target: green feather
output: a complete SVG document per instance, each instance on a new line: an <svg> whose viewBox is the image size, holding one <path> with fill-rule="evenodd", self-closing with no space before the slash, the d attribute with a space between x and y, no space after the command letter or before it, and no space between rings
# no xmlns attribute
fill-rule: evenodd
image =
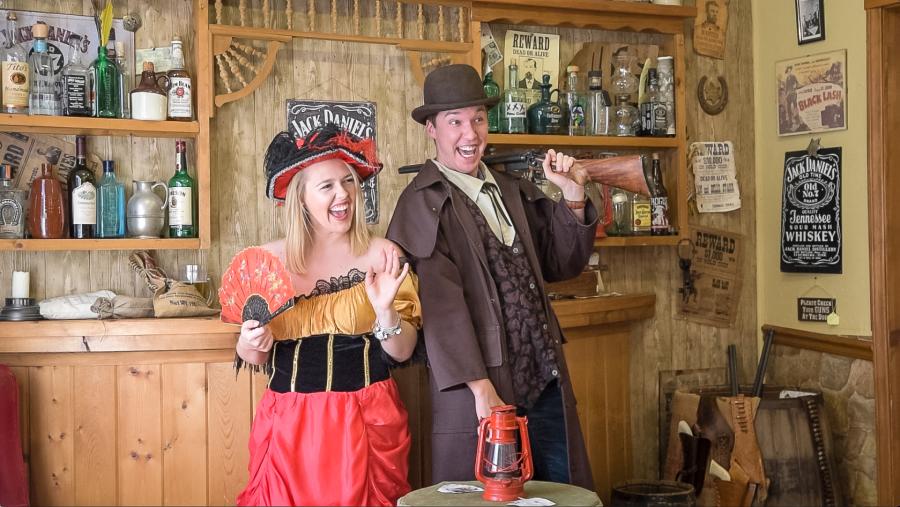
<svg viewBox="0 0 900 507"><path fill-rule="evenodd" d="M110 30L112 26L113 16L113 8L111 0L107 0L105 7L100 16L100 40L101 47L105 47L108 43Z"/></svg>

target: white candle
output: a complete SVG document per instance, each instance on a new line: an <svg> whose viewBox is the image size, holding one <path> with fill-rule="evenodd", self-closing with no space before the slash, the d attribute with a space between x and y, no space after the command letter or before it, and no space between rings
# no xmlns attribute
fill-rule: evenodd
<svg viewBox="0 0 900 507"><path fill-rule="evenodd" d="M30 280L30 272L22 272L14 271L12 278L12 298L29 298Z"/></svg>

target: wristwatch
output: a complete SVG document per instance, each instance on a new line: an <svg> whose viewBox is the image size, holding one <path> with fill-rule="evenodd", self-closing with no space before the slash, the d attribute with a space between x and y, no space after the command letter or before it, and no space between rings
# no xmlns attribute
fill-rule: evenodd
<svg viewBox="0 0 900 507"><path fill-rule="evenodd" d="M398 319L397 326L385 328L380 325L376 319L374 326L372 331L375 338L382 342L386 341L392 337L401 333L401 329L402 319Z"/></svg>

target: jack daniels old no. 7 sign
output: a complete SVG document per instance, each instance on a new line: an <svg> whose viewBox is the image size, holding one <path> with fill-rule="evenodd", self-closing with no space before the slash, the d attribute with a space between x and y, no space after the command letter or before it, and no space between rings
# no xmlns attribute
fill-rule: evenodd
<svg viewBox="0 0 900 507"><path fill-rule="evenodd" d="M819 149L816 155L811 156L805 151L789 152L785 154L782 206L781 245L781 271L803 273L842 273L841 179L841 147Z"/></svg>

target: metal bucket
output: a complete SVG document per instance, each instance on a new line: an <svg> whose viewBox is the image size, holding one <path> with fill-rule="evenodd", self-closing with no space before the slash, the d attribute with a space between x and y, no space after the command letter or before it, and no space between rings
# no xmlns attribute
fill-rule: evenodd
<svg viewBox="0 0 900 507"><path fill-rule="evenodd" d="M694 487L688 484L672 481L628 481L617 485L613 488L611 500L611 507L693 507L695 503Z"/></svg>

